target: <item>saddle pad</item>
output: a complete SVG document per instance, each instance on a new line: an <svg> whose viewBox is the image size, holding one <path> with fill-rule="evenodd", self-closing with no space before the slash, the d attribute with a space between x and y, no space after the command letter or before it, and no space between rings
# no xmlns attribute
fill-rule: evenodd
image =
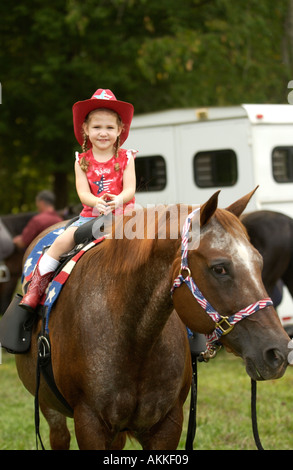
<svg viewBox="0 0 293 470"><path fill-rule="evenodd" d="M21 280L23 284L27 283L31 278L35 267L38 263L42 255L45 248L51 246L55 240L60 234L64 232L65 228L66 227L62 227L55 230L47 234L41 239L38 242L34 247L28 257L24 265L23 269L22 278Z"/></svg>
<svg viewBox="0 0 293 470"><path fill-rule="evenodd" d="M105 239L105 237L101 237L96 239L81 248L82 249L65 264L62 269L51 282L41 302L46 308L46 315L45 330L48 335L49 332L48 324L51 310L61 291L65 283L69 277L77 262L88 250L92 248ZM58 235L59 235L64 231L64 227L48 234L37 243L28 257L24 266L23 277L23 282L28 282L31 278L35 267L39 262L42 256L44 248L52 244Z"/></svg>

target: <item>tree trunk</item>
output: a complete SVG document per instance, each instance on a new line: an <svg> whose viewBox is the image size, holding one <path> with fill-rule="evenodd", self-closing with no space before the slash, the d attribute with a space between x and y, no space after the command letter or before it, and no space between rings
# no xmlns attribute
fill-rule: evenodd
<svg viewBox="0 0 293 470"><path fill-rule="evenodd" d="M293 77L293 0L288 0L288 9L286 18L284 24L283 50L283 61L290 71Z"/></svg>
<svg viewBox="0 0 293 470"><path fill-rule="evenodd" d="M53 176L54 176L54 186L53 190L56 198L56 209L61 209L65 208L68 204L68 183L67 174L63 172L55 172Z"/></svg>

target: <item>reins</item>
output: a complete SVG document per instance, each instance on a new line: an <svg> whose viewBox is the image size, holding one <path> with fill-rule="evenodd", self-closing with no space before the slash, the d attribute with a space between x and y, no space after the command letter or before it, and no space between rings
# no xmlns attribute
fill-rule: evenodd
<svg viewBox="0 0 293 470"><path fill-rule="evenodd" d="M198 288L192 277L190 268L188 266L188 255L189 233L192 219L200 216L200 208L197 208L189 214L185 221L182 232L181 251L181 264L179 273L173 283L171 294L184 283L187 286L195 299L215 323L215 330L210 334L206 334L206 351L200 353L199 356L192 358L192 367L193 371L192 380L191 391L190 412L186 444L186 450L192 450L196 431L197 382L197 361L206 362L210 359L214 358L217 352L221 347L219 339L230 332L238 322L257 311L273 304L271 298L266 298L256 302L228 317L220 315L211 305ZM253 433L256 445L258 450L263 450L259 437L257 424L256 409L256 382L251 378L251 413ZM183 272L188 273L184 278Z"/></svg>
<svg viewBox="0 0 293 470"><path fill-rule="evenodd" d="M196 433L197 423L196 419L197 417L197 401L198 383L197 379L198 375L197 366L197 361L201 362L204 360L198 354L196 355L192 354L192 378L190 400L190 405L188 425L186 438L185 449L188 450L193 450L193 445ZM256 401L257 397L257 384L255 380L251 378L251 414L252 428L255 444L258 450L264 450L264 449L261 443L258 430L257 417Z"/></svg>

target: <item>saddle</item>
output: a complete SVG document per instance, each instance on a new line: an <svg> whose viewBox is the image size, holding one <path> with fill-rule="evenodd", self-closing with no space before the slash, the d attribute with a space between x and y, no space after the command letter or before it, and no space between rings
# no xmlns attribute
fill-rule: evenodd
<svg viewBox="0 0 293 470"><path fill-rule="evenodd" d="M68 252L63 254L60 258L60 264L57 269L55 273L54 277L62 270L65 264L81 250L85 246L89 243L94 240L93 231L93 226L97 219L93 219L78 227L74 234L74 239L75 245L73 249ZM75 217L69 221L65 227L65 230L75 221L80 217Z"/></svg>
<svg viewBox="0 0 293 470"><path fill-rule="evenodd" d="M74 234L74 240L76 245L83 244L87 243L91 241L95 238L98 238L93 234L99 229L102 233L104 230L104 223L107 216L101 215L96 217L89 221L78 227ZM78 216L69 221L65 227L65 230L80 217ZM94 225L96 226L94 230Z"/></svg>
<svg viewBox="0 0 293 470"><path fill-rule="evenodd" d="M83 244L84 244L93 240L93 226L97 221L99 219L104 216L100 216L89 221L82 225L75 231L74 236L74 240L76 244L76 245ZM70 226L73 222L73 221L78 219L78 217L74 219L66 226L65 230L69 224Z"/></svg>

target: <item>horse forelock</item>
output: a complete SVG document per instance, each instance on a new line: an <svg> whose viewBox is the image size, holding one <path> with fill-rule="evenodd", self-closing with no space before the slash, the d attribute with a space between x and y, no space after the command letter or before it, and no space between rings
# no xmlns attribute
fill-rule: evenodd
<svg viewBox="0 0 293 470"><path fill-rule="evenodd" d="M231 234L240 233L247 238L248 238L247 230L238 217L236 216L230 212L224 209L220 209L218 208L215 213L215 217L220 224L227 232Z"/></svg>

